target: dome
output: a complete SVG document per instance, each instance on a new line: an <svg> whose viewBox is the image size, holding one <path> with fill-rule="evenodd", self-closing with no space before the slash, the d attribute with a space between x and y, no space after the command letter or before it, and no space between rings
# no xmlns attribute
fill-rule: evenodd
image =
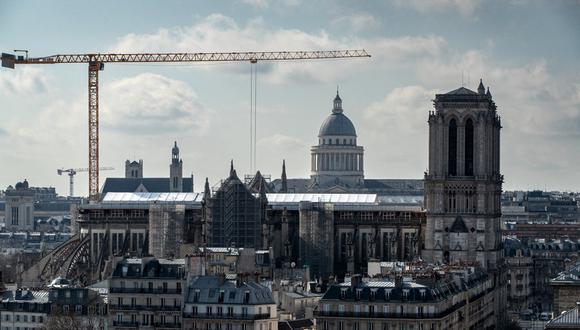
<svg viewBox="0 0 580 330"><path fill-rule="evenodd" d="M328 136L356 136L356 131L354 126L350 119L341 113L333 113L327 117L321 126L319 133L319 137Z"/></svg>
<svg viewBox="0 0 580 330"><path fill-rule="evenodd" d="M337 90L337 94L333 102L333 107L332 114L327 117L323 123L320 129L319 133L319 137L328 136L356 136L356 131L354 126L350 119L343 114L342 101Z"/></svg>

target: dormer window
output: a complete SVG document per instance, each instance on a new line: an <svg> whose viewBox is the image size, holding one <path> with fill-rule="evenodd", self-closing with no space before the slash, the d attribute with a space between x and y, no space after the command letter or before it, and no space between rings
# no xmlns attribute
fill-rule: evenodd
<svg viewBox="0 0 580 330"><path fill-rule="evenodd" d="M370 294L370 300L375 300L376 296L377 289L371 289Z"/></svg>
<svg viewBox="0 0 580 330"><path fill-rule="evenodd" d="M201 290L197 289L194 292L194 302L198 302L199 301L200 291Z"/></svg>
<svg viewBox="0 0 580 330"><path fill-rule="evenodd" d="M346 299L347 292L347 288L341 288L340 293L340 299Z"/></svg>
<svg viewBox="0 0 580 330"><path fill-rule="evenodd" d="M391 289L385 289L385 300L388 301L390 300L391 296Z"/></svg>

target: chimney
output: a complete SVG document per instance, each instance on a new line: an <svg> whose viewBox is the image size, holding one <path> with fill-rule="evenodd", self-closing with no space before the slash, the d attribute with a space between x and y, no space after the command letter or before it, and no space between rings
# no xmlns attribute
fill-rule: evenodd
<svg viewBox="0 0 580 330"><path fill-rule="evenodd" d="M353 290L357 288L360 285L361 281L361 275L357 274L358 275L353 275L351 278L351 287Z"/></svg>
<svg viewBox="0 0 580 330"><path fill-rule="evenodd" d="M395 278L395 287L398 288L402 288L403 284L403 276L401 275L396 275Z"/></svg>
<svg viewBox="0 0 580 330"><path fill-rule="evenodd" d="M220 286L224 285L224 284L226 281L226 274L224 273L220 273L218 276L219 280L219 284Z"/></svg>

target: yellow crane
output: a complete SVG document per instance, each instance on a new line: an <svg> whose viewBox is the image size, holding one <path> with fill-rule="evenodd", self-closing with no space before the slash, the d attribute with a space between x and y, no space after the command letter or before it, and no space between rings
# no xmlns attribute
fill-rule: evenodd
<svg viewBox="0 0 580 330"><path fill-rule="evenodd" d="M245 62L256 63L260 61L280 61L325 59L356 58L371 57L363 48L355 50L330 50L308 51L281 51L259 52L218 52L176 53L142 53L70 54L65 54L42 57L28 57L28 50L14 50L15 52L24 53L24 55L2 53L1 63L3 67L14 69L15 65L30 64L88 64L88 117L89 179L89 196L91 200L98 200L99 178L99 122L98 99L99 85L98 81L99 71L103 71L105 63L149 63L172 62Z"/></svg>

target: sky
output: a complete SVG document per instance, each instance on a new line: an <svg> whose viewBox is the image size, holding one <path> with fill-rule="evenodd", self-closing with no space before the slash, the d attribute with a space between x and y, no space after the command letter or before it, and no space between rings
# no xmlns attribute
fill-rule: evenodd
<svg viewBox="0 0 580 330"><path fill-rule="evenodd" d="M310 147L316 144L319 127L330 112L338 85L345 113L357 128L358 143L365 148L365 178L421 178L428 165L428 134L427 117L436 93L444 93L463 86L476 90L480 77L492 93L502 119L501 170L505 177L504 190L528 190L532 189L580 191L580 1L466 0L305 1L301 0L174 1L0 1L0 51L12 53L14 49L27 49L31 57L70 53L284 51L364 48L373 57L360 59L257 63L257 167L261 172L279 179L284 158L289 178L310 176ZM100 178L124 176L124 160L144 159L144 176L168 177L172 143L177 140L184 163L184 175L194 175L196 192L202 190L206 176L213 187L228 175L232 158L238 173L250 173L250 63L106 64L100 75L100 165L116 168L102 173ZM87 66L83 64L17 66L15 70L0 68L0 190L26 178L32 186L53 186L61 196L68 193L68 177L57 175L56 168L87 168ZM88 174L78 173L75 191L86 195Z"/></svg>

